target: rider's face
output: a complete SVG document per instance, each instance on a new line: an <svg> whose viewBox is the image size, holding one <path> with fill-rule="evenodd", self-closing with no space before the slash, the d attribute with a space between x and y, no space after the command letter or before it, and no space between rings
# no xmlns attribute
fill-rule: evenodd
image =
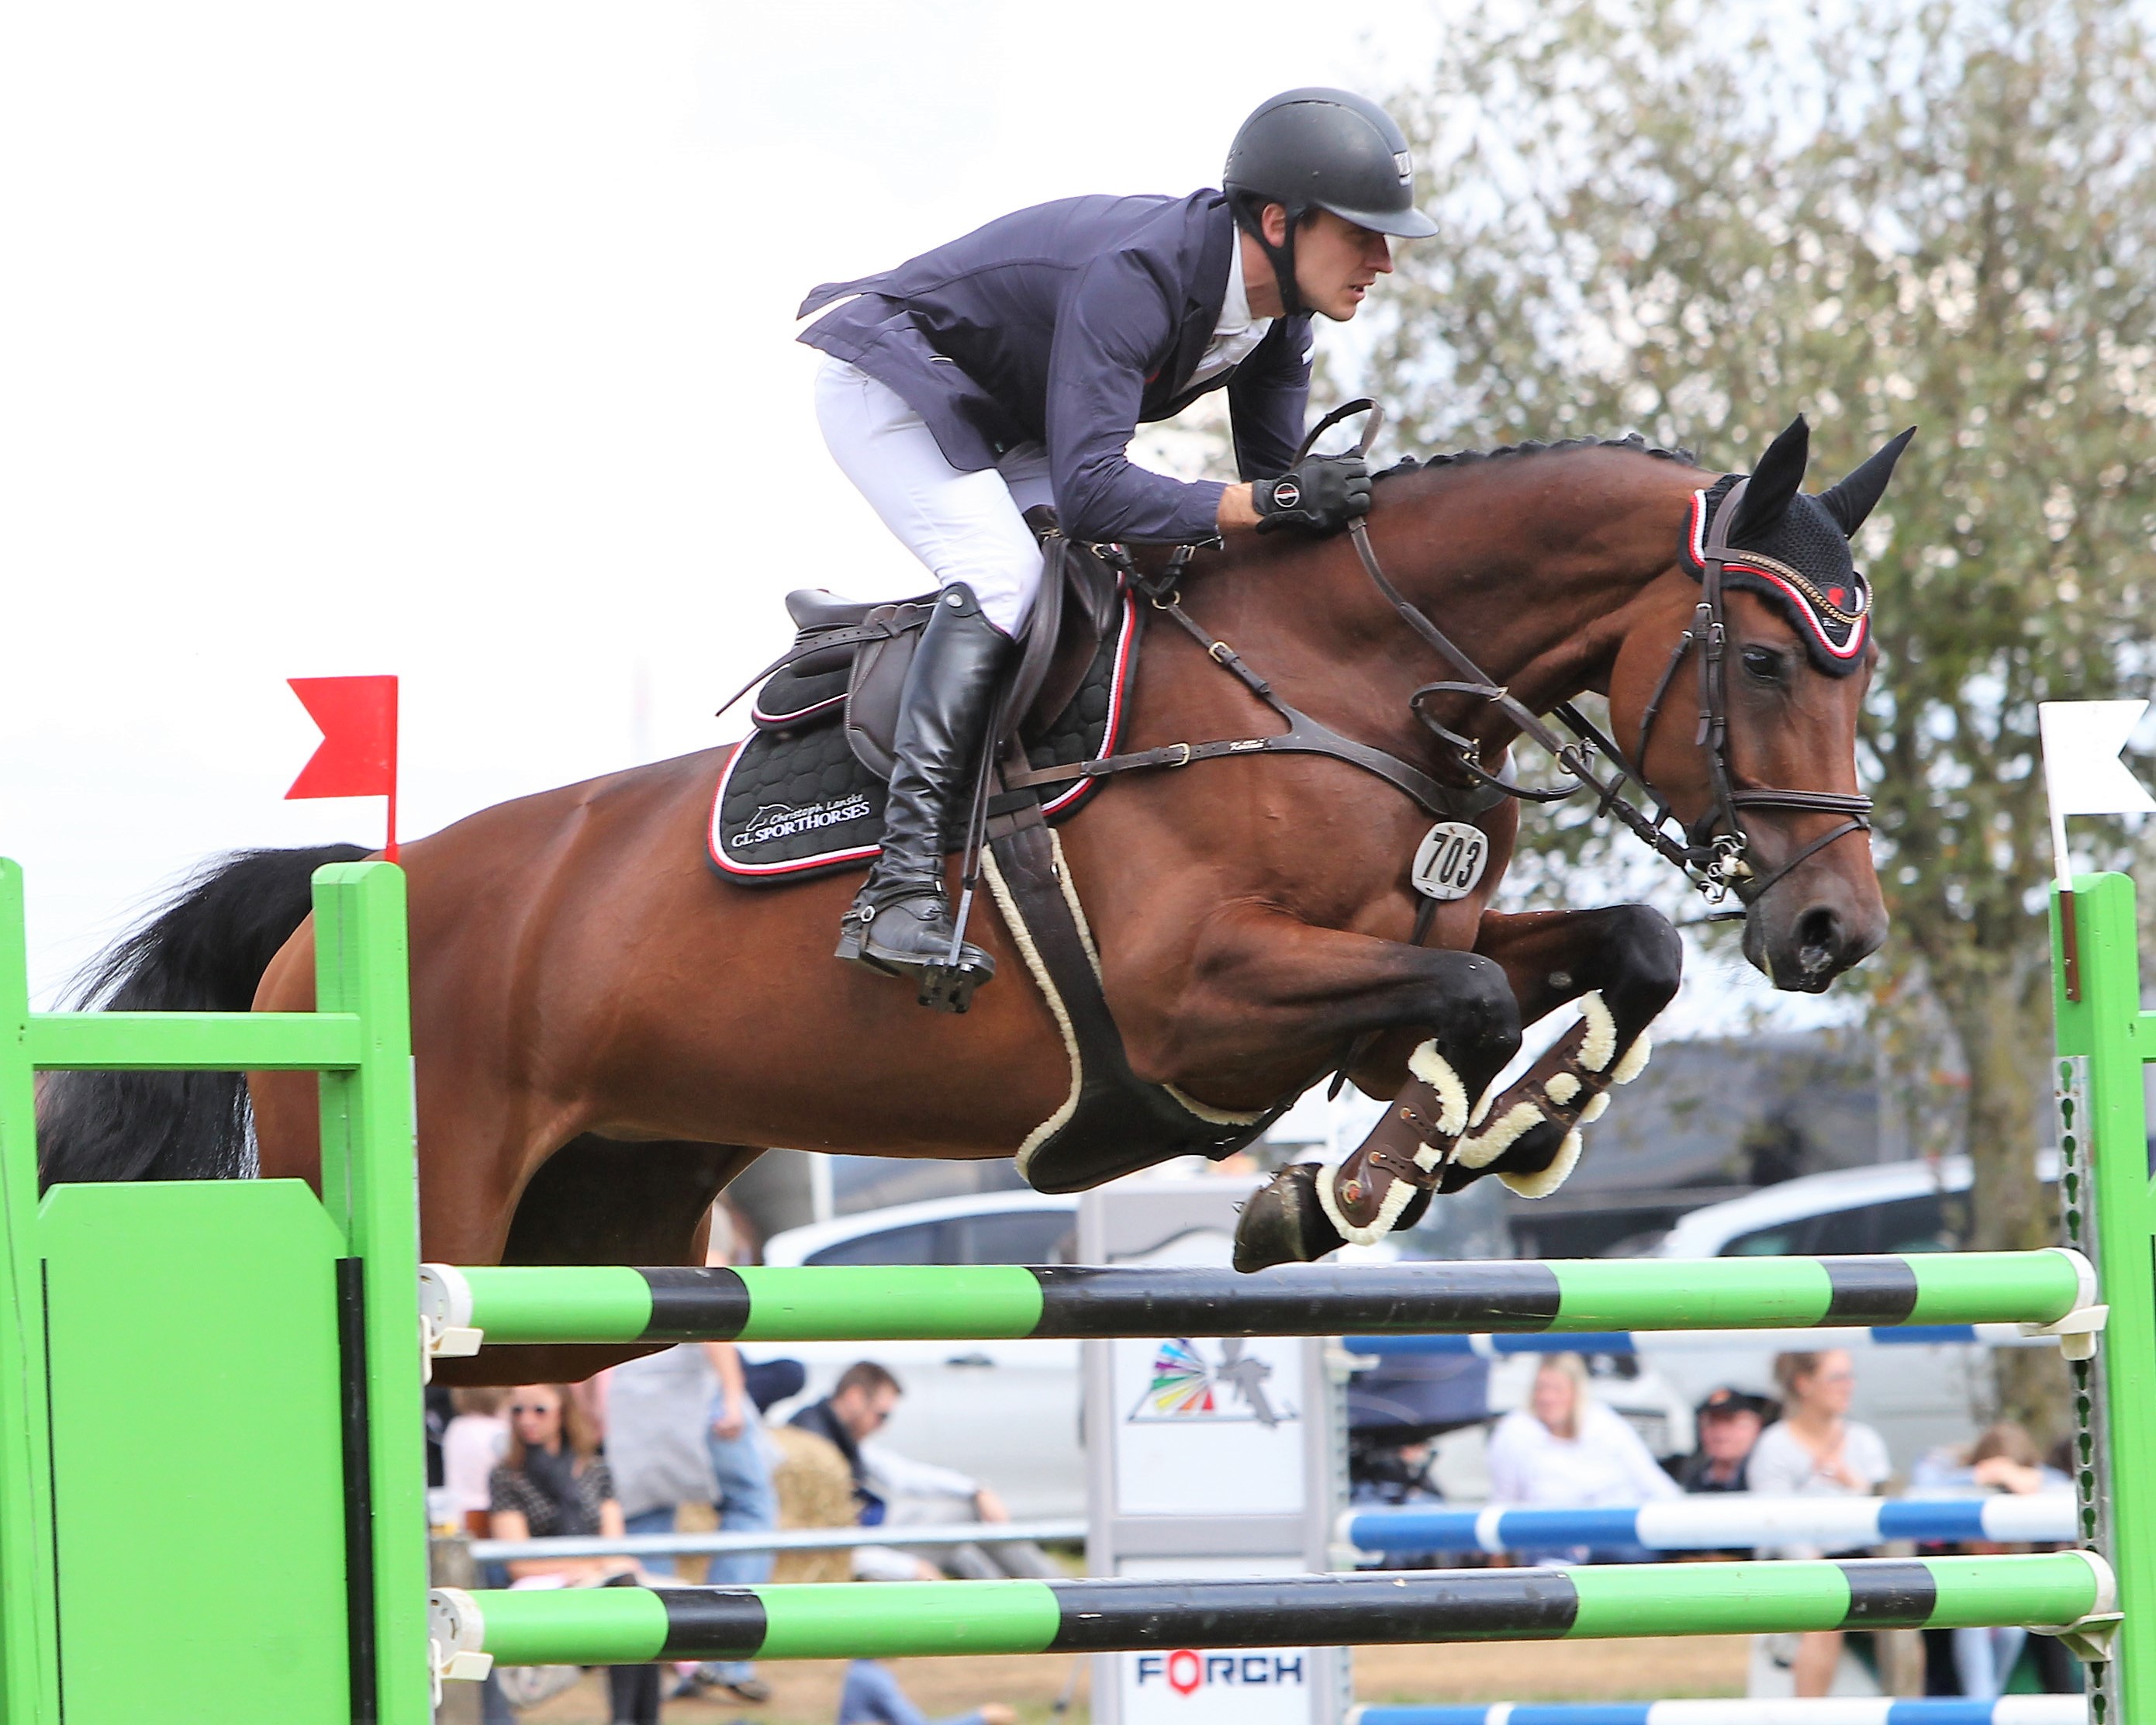
<svg viewBox="0 0 2156 1725"><path fill-rule="evenodd" d="M1388 237L1348 222L1329 211L1318 210L1297 233L1295 251L1295 279L1302 300L1311 310L1337 322L1354 317L1375 278L1393 270Z"/></svg>

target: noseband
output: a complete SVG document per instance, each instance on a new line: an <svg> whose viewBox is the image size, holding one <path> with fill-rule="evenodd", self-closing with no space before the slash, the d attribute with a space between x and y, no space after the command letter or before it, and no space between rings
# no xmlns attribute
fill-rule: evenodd
<svg viewBox="0 0 2156 1725"><path fill-rule="evenodd" d="M1555 803L1591 789L1597 796L1597 815L1614 815L1717 904L1732 893L1748 907L1811 855L1853 833L1869 831L1872 798L1857 794L1738 785L1729 763L1726 657L1728 638L1723 570L1735 554L1727 536L1750 480L1738 480L1713 512L1705 544L1701 597L1691 626L1680 636L1643 714L1632 759L1569 701L1557 704L1551 714L1573 735L1567 739L1486 675L1389 579L1373 552L1363 517L1351 521L1349 533L1367 574L1409 627L1460 671L1463 680L1432 682L1416 690L1409 701L1418 719L1445 745L1453 764L1480 783L1522 800ZM1699 722L1694 744L1707 755L1712 801L1699 819L1672 834L1673 810L1640 771L1652 726L1685 659L1698 648ZM1463 696L1496 706L1517 729L1552 755L1572 782L1551 789L1529 789L1508 782L1481 765L1479 741L1440 722L1426 708L1429 700L1445 696ZM1805 845L1763 877L1753 868L1742 811L1748 808L1845 815L1842 823ZM1350 403L1326 417L1305 440L1305 451L1327 428L1357 413L1368 414L1355 453L1365 454L1382 420L1382 408L1368 399ZM1652 799L1652 811L1642 809L1625 793L1629 781ZM1599 753L1615 769L1605 774L1594 762Z"/></svg>

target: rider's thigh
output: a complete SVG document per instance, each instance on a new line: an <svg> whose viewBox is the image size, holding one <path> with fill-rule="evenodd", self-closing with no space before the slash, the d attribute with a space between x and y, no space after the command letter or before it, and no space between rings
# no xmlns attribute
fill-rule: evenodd
<svg viewBox="0 0 2156 1725"><path fill-rule="evenodd" d="M834 458L896 537L932 572L940 585L963 580L971 587L989 621L1015 636L1029 612L1040 575L1041 553L1005 479L994 469L965 473L951 465L925 422L896 392L846 362L828 359L818 372L816 400L819 422Z"/></svg>

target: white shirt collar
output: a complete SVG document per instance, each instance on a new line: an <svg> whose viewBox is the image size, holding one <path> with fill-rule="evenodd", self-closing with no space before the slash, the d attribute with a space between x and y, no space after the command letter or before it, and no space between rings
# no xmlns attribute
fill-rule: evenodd
<svg viewBox="0 0 2156 1725"><path fill-rule="evenodd" d="M1240 332L1253 321L1248 300L1243 258L1243 236L1239 228L1234 232L1229 268L1223 304L1214 331L1216 336Z"/></svg>

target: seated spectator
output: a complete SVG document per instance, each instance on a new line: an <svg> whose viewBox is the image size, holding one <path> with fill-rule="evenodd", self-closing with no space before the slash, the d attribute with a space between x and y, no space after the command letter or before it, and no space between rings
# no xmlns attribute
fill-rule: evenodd
<svg viewBox="0 0 2156 1725"><path fill-rule="evenodd" d="M1774 1406L1768 1398L1724 1385L1712 1390L1696 1409L1696 1450L1681 1465L1676 1476L1678 1485L1686 1493L1743 1492L1750 1491L1747 1463Z"/></svg>
<svg viewBox="0 0 2156 1725"><path fill-rule="evenodd" d="M1528 1407L1505 1415L1493 1430L1488 1447L1491 1502L1534 1507L1588 1507L1637 1504L1678 1496L1678 1489L1625 1420L1592 1397L1584 1363L1578 1353L1562 1353L1544 1358L1537 1373ZM1654 1555L1640 1548L1591 1553L1586 1547L1563 1552L1521 1553L1527 1562L1588 1562L1596 1558L1652 1562Z"/></svg>
<svg viewBox="0 0 2156 1725"><path fill-rule="evenodd" d="M839 1450L851 1471L860 1525L896 1531L910 1522L916 1525L973 1520L991 1524L1010 1519L1000 1501L988 1487L963 1474L909 1458L872 1440L903 1393L896 1378L881 1365L864 1360L847 1368L828 1397L795 1413L790 1424L826 1439ZM988 1541L950 1548L931 1558L870 1545L855 1548L855 1573L863 1579L942 1579L947 1571L965 1579L1056 1579L1063 1574L1032 1541Z"/></svg>
<svg viewBox="0 0 2156 1725"><path fill-rule="evenodd" d="M453 1497L459 1527L468 1532L485 1530L491 1506L490 1475L506 1451L510 1438L509 1421L501 1410L509 1392L498 1387L461 1387L449 1391L453 1415L443 1430L444 1486Z"/></svg>
<svg viewBox="0 0 2156 1725"><path fill-rule="evenodd" d="M855 1659L848 1667L838 1708L837 1725L931 1725L925 1714L907 1697L888 1668L877 1661ZM1016 1714L1009 1706L991 1702L936 1725L1014 1725Z"/></svg>
<svg viewBox="0 0 2156 1725"><path fill-rule="evenodd" d="M1777 1357L1774 1373L1784 1398L1784 1418L1760 1435L1747 1465L1752 1490L1767 1497L1860 1497L1873 1495L1892 1473L1886 1444L1875 1430L1846 1418L1856 1384L1851 1354L1840 1349L1813 1353L1785 1353ZM1800 1637L1792 1663L1794 1694L1800 1698L1827 1696L1844 1647L1841 1630L1807 1631ZM1763 1550L1761 1556L1813 1559L1864 1548L1846 1547L1830 1552L1817 1545L1799 1543Z"/></svg>
<svg viewBox="0 0 2156 1725"><path fill-rule="evenodd" d="M2070 1477L2044 1462L2030 1433L2016 1422L2001 1421L1986 1429L1971 1445L1958 1448L1945 1445L1926 1453L1912 1471L1910 1489L1912 1493L1997 1492L2020 1495L2071 1489Z"/></svg>
<svg viewBox="0 0 2156 1725"><path fill-rule="evenodd" d="M2033 1439L2025 1428L2013 1422L1999 1422L1991 1426L1964 1449L1944 1447L1928 1452L1911 1471L1912 1492L1963 1492L2030 1495L2046 1491L2071 1489L2067 1476L2044 1465ZM1948 1639L1958 1693L1966 1698L1990 1700L2000 1697L2027 1640L2027 1632L2018 1626L1959 1627L1943 1633ZM1963 1548L1979 1553L1997 1553L2010 1548L1989 1542L1974 1543Z"/></svg>
<svg viewBox="0 0 2156 1725"><path fill-rule="evenodd" d="M492 1538L505 1540L574 1536L624 1537L626 1520L588 1420L565 1385L524 1385L510 1393L511 1435L506 1455L490 1476ZM637 1579L637 1567L626 1558L553 1558L515 1560L508 1565L513 1586L604 1584L618 1578ZM617 1725L656 1725L660 1703L660 1670L654 1665L612 1666L608 1672L612 1718Z"/></svg>

